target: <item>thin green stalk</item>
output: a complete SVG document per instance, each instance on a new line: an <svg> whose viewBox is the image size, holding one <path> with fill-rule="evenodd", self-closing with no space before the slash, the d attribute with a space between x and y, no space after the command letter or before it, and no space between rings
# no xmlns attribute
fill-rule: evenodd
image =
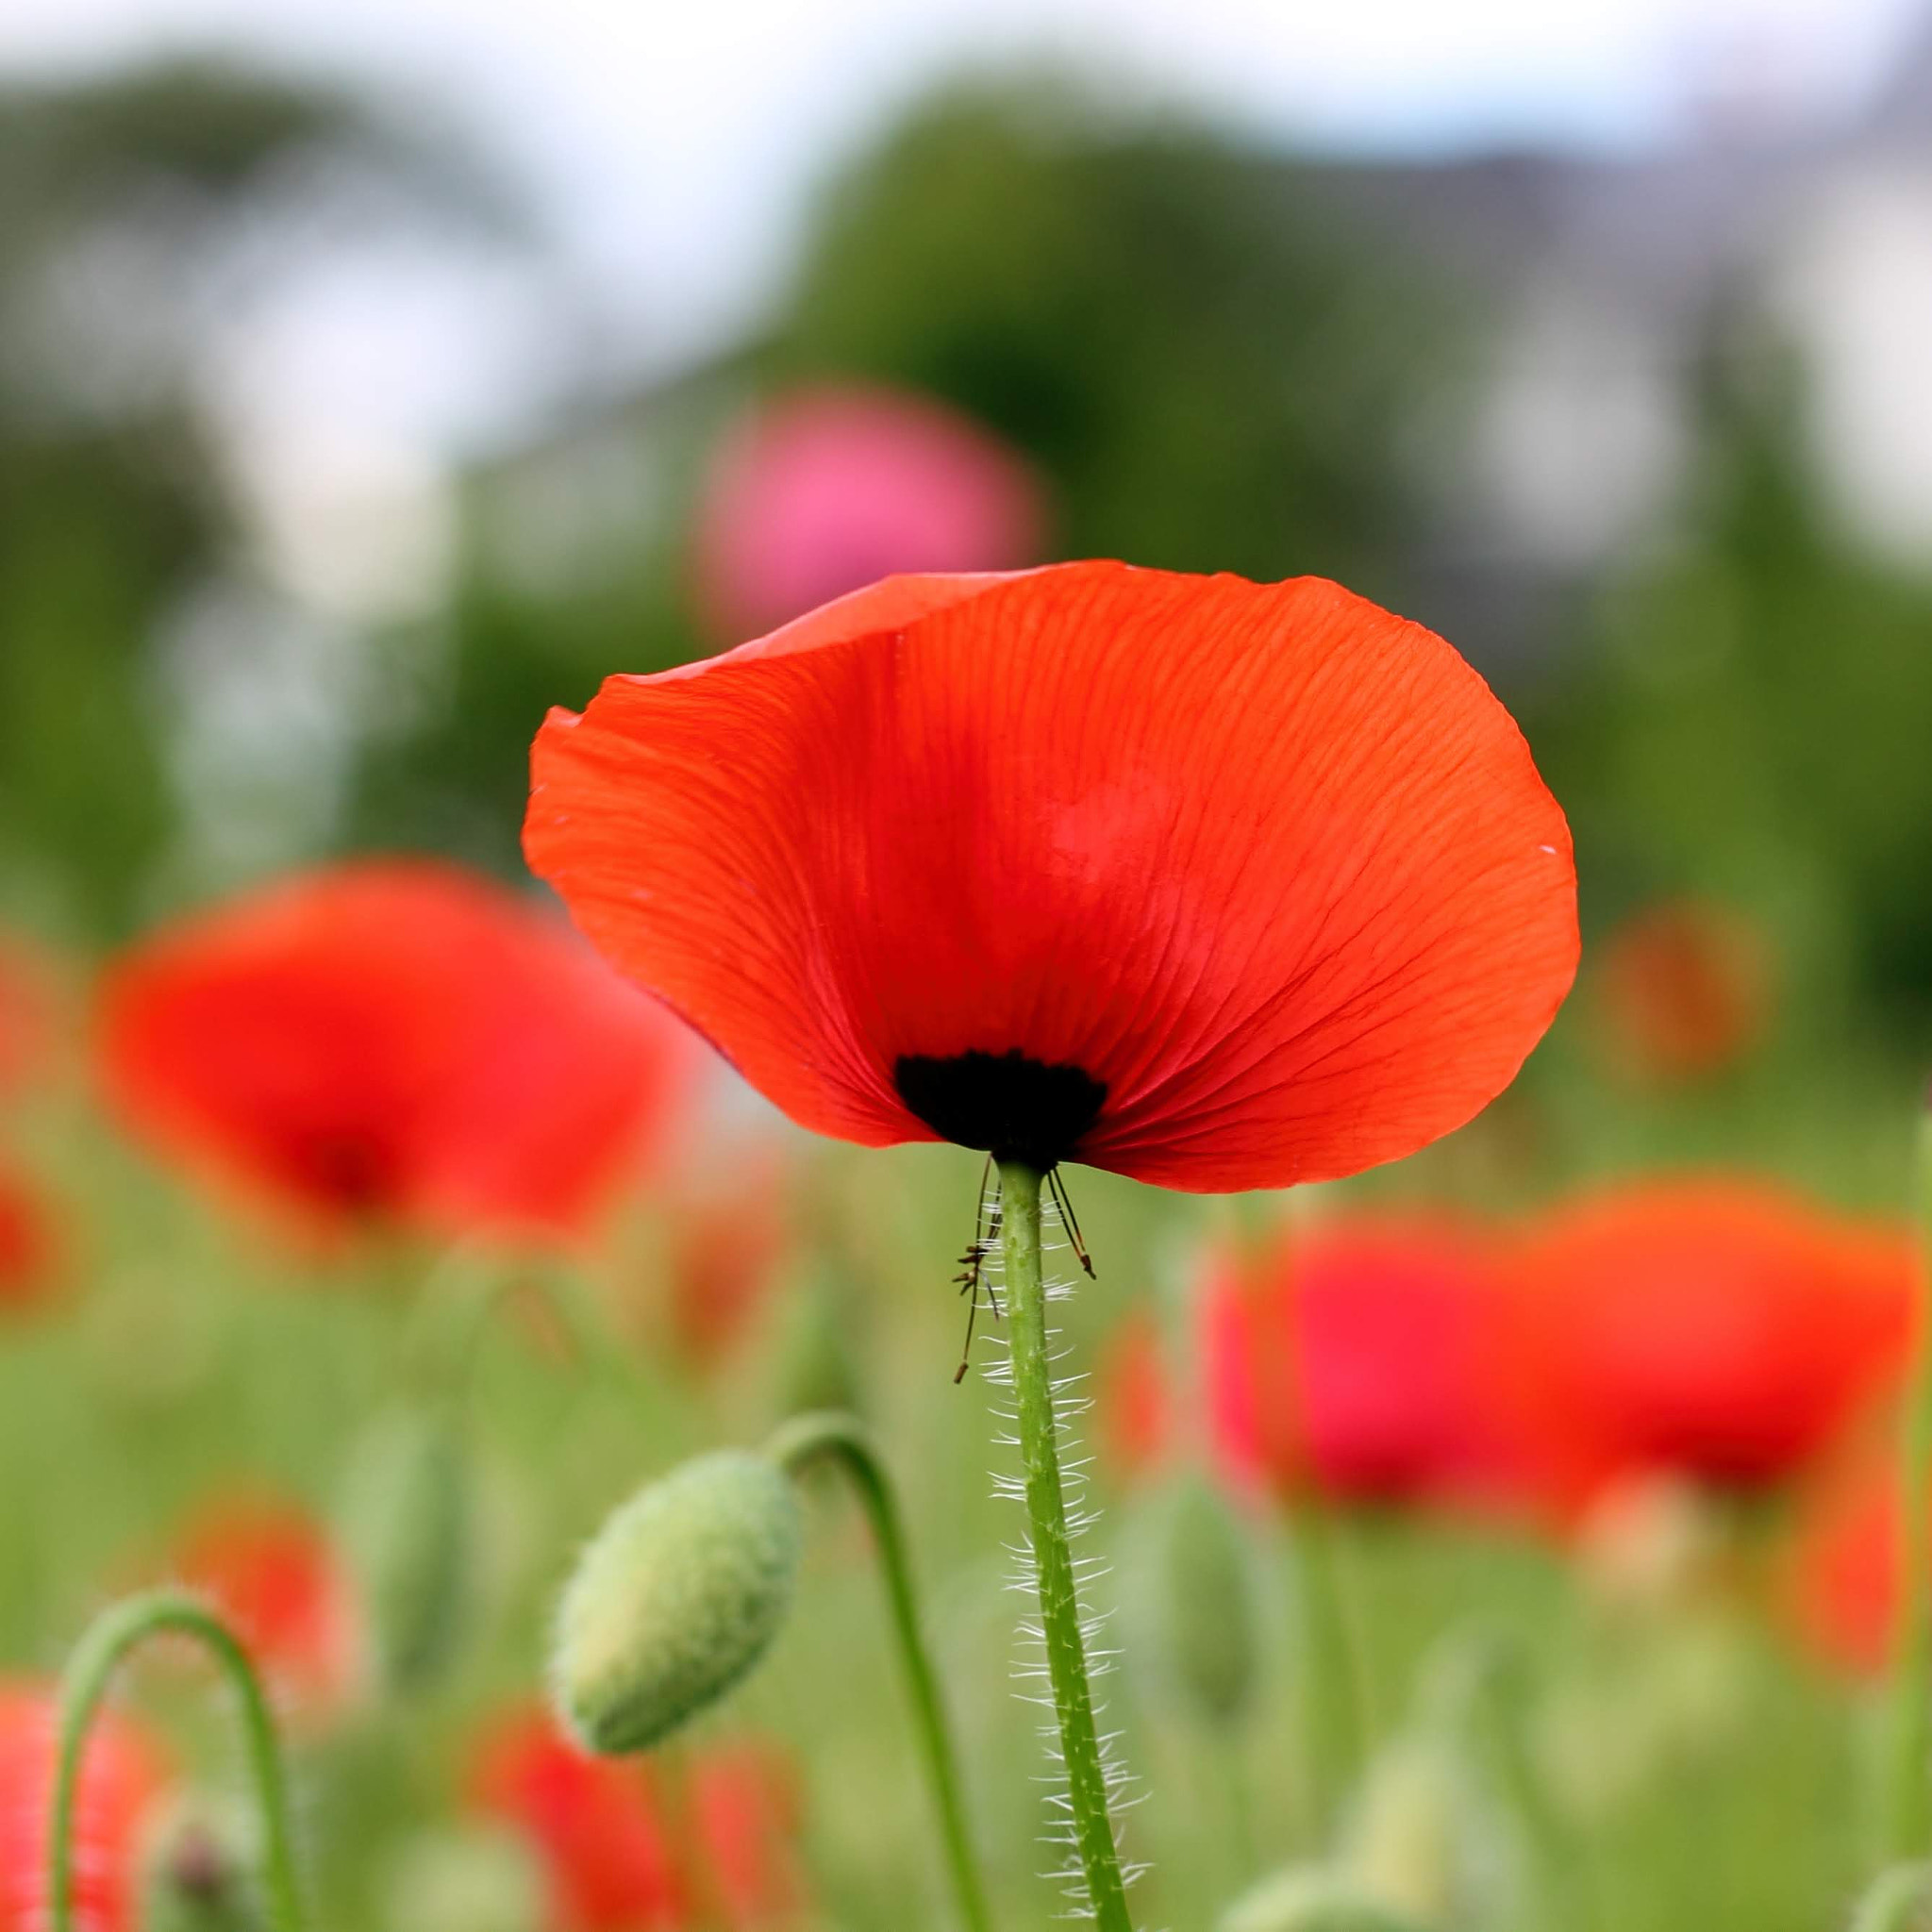
<svg viewBox="0 0 1932 1932"><path fill-rule="evenodd" d="M1289 1530L1296 1574L1299 1667L1298 1702L1302 1716L1304 1776L1308 1812L1308 1851L1323 1852L1343 1799L1367 1759L1369 1730L1361 1666L1352 1634L1333 1512L1325 1500L1310 1491L1298 1498L1289 1515Z"/></svg>
<svg viewBox="0 0 1932 1932"><path fill-rule="evenodd" d="M1041 1173L1021 1163L1001 1161L1001 1233L1008 1336L1024 1482L1047 1667L1057 1710L1074 1841L1098 1932L1132 1932L1108 1801L1107 1780L1093 1714L1074 1569L1069 1545L1048 1340L1041 1235Z"/></svg>
<svg viewBox="0 0 1932 1932"><path fill-rule="evenodd" d="M871 1436L853 1416L824 1410L788 1421L772 1438L765 1453L793 1474L820 1458L835 1462L849 1477L867 1514L880 1557L894 1628L912 1699L916 1722L962 1920L971 1932L991 1932L991 1919L969 1826L956 1749L922 1627L903 1524L887 1470Z"/></svg>
<svg viewBox="0 0 1932 1932"><path fill-rule="evenodd" d="M87 1735L123 1657L149 1636L165 1633L193 1638L208 1650L235 1690L259 1818L263 1883L272 1932L304 1932L307 1923L295 1867L288 1790L276 1729L258 1677L243 1647L217 1615L196 1599L166 1590L141 1593L108 1608L91 1625L73 1653L63 1678L57 1775L47 1847L51 1932L74 1932L74 1824Z"/></svg>
<svg viewBox="0 0 1932 1932"><path fill-rule="evenodd" d="M1923 1914L1932 1906L1932 1867L1920 1862L1892 1867L1880 1874L1859 1902L1851 1924L1851 1932L1914 1932L1924 1922Z"/></svg>
<svg viewBox="0 0 1932 1932"><path fill-rule="evenodd" d="M1909 1859L1932 1850L1932 1116L1921 1123L1914 1179L1922 1239L1914 1358L1902 1433L1899 1499L1903 1589L1894 1649L1890 1750L1886 1792L1884 1850L1891 1859Z"/></svg>

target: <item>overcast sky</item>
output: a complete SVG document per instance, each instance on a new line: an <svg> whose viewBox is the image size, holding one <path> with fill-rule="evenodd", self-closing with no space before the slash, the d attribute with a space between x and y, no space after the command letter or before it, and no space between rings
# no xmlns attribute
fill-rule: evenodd
<svg viewBox="0 0 1932 1932"><path fill-rule="evenodd" d="M526 177L576 258L620 300L636 300L669 348L686 345L742 317L780 274L801 200L832 159L859 143L920 86L951 66L1044 47L1110 70L1126 87L1190 99L1266 134L1346 145L1431 147L1513 137L1587 143L1644 143L1680 129L1699 94L1744 89L1798 115L1832 113L1868 86L1926 0L0 0L0 67L43 72L181 45L255 49L303 64L374 75L441 98Z"/></svg>

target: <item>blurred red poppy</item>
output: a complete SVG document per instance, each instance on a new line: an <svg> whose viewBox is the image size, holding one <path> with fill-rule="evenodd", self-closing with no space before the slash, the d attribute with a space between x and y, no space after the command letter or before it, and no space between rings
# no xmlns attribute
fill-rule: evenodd
<svg viewBox="0 0 1932 1932"><path fill-rule="evenodd" d="M927 397L890 389L840 386L799 391L758 410L725 444L705 501L697 541L701 600L725 637L761 633L891 573L1003 570L1032 562L1040 554L1044 518L1039 485L1024 459L972 420Z"/></svg>
<svg viewBox="0 0 1932 1932"><path fill-rule="evenodd" d="M253 1658L287 1703L312 1712L338 1703L350 1690L356 1671L358 1641L353 1593L345 1569L326 1531L300 1506L262 1497L230 1497L212 1502L192 1520L175 1546L172 1568L181 1582L205 1594L225 1614Z"/></svg>
<svg viewBox="0 0 1932 1932"><path fill-rule="evenodd" d="M1485 1243L1474 1231L1445 1219L1411 1214L1401 1218L1338 1220L1289 1234L1254 1263L1223 1257L1210 1273L1202 1307L1204 1375L1217 1445L1234 1472L1289 1495L1306 1487L1357 1502L1504 1500L1521 1487L1525 1455L1506 1380L1497 1371L1498 1333L1509 1306Z"/></svg>
<svg viewBox="0 0 1932 1932"><path fill-rule="evenodd" d="M90 1735L81 1773L75 1816L74 1907L76 1932L135 1932L137 1908L139 1839L144 1816L162 1784L162 1757L142 1730L123 1713L104 1711ZM46 1847L57 1760L58 1694L52 1686L0 1680L0 1932L42 1932L50 1922L45 1885Z"/></svg>
<svg viewBox="0 0 1932 1932"><path fill-rule="evenodd" d="M544 1869L553 1906L545 1932L670 1932L690 1924L688 1894L679 1872L669 1812L651 1771L642 1762L588 1757L557 1730L546 1713L535 1708L508 1714L484 1739L474 1762L471 1797L478 1811L511 1827L526 1839Z"/></svg>
<svg viewBox="0 0 1932 1932"><path fill-rule="evenodd" d="M1596 955L1597 992L1615 1071L1660 1084L1708 1076L1738 1061L1760 1038L1769 1016L1769 965L1764 940L1740 915L1727 908L1697 900L1674 900L1652 907L1615 930Z"/></svg>
<svg viewBox="0 0 1932 1932"><path fill-rule="evenodd" d="M718 1162L688 1175L667 1202L672 1333L686 1360L708 1368L724 1359L753 1326L787 1254L789 1236L784 1162L775 1148L744 1146L730 1162Z"/></svg>
<svg viewBox="0 0 1932 1932"><path fill-rule="evenodd" d="M1136 1478L1157 1465L1175 1445L1174 1391L1163 1354L1159 1324L1142 1310L1124 1315L1107 1339L1095 1378L1095 1413L1098 1440L1108 1464L1124 1475Z"/></svg>
<svg viewBox="0 0 1932 1932"><path fill-rule="evenodd" d="M1097 562L998 577L893 578L720 658L653 677L611 677L582 717L554 711L537 740L525 851L607 956L716 1042L753 1083L805 1126L866 1144L945 1139L1045 1169L1073 1158L1167 1186L1223 1191L1334 1176L1406 1154L1469 1119L1507 1083L1568 991L1577 954L1569 833L1515 726L1474 673L1440 639L1317 578L1263 586Z"/></svg>
<svg viewBox="0 0 1932 1932"><path fill-rule="evenodd" d="M19 1313L42 1306L58 1278L61 1242L50 1208L37 1187L23 1176L0 1165L0 1316Z"/></svg>
<svg viewBox="0 0 1932 1932"><path fill-rule="evenodd" d="M1523 1344L1516 1366L1525 1404L1561 1476L1561 1493L1578 1501L1610 1479L1648 1470L1673 1471L1726 1488L1761 1488L1793 1474L1833 1441L1849 1419L1899 1374L1910 1328L1912 1243L1905 1227L1848 1221L1821 1211L1774 1186L1740 1178L1642 1182L1562 1208L1524 1237L1513 1259L1521 1314L1508 1332Z"/></svg>
<svg viewBox="0 0 1932 1932"><path fill-rule="evenodd" d="M687 1774L686 1797L693 1837L708 1880L707 1890L726 1932L771 1932L796 1924L805 1907L806 1890L797 1857L799 1796L791 1765L777 1751L766 1745L739 1743L711 1749L692 1760Z"/></svg>
<svg viewBox="0 0 1932 1932"><path fill-rule="evenodd" d="M643 1143L662 1136L691 1058L685 1031L609 973L557 922L491 881L431 860L355 861L288 879L158 932L115 964L103 993L99 1053L111 1094L129 1122L161 1149L327 1228L378 1217L444 1235L581 1232Z"/></svg>
<svg viewBox="0 0 1932 1932"><path fill-rule="evenodd" d="M1813 1489L1794 1531L1790 1562L1790 1603L1798 1631L1821 1657L1849 1673L1875 1676L1884 1671L1891 1655L1901 1577L1898 1474L1893 1457L1861 1457Z"/></svg>

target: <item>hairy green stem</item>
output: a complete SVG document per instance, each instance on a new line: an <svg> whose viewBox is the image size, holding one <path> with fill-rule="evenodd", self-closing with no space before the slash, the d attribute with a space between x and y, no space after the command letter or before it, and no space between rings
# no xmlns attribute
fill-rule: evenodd
<svg viewBox="0 0 1932 1932"><path fill-rule="evenodd" d="M1885 1856L1898 1860L1932 1852L1932 1115L1922 1121L1916 1151L1914 1195L1921 1226L1920 1289L1917 1302L1915 1349L1902 1434L1898 1504L1902 1589L1893 1658L1893 1693L1884 1824Z"/></svg>
<svg viewBox="0 0 1932 1932"><path fill-rule="evenodd" d="M1132 1932L1093 1712L1075 1574L1069 1545L1049 1349L1041 1249L1041 1173L1023 1164L1002 1161L1000 1224L1009 1346L1024 1484L1047 1667L1058 1717L1074 1843L1099 1932Z"/></svg>
<svg viewBox="0 0 1932 1932"><path fill-rule="evenodd" d="M973 1932L991 1932L991 1919L969 1826L956 1750L922 1626L901 1515L884 1462L869 1432L853 1417L837 1411L819 1411L795 1417L774 1432L765 1453L793 1474L819 1459L836 1463L850 1479L868 1516L877 1550L962 1922Z"/></svg>
<svg viewBox="0 0 1932 1932"><path fill-rule="evenodd" d="M1922 1915L1932 1904L1932 1867L1920 1862L1892 1867L1881 1874L1860 1900L1851 1924L1851 1932L1912 1932L1923 1921Z"/></svg>
<svg viewBox="0 0 1932 1932"><path fill-rule="evenodd" d="M141 1593L107 1609L90 1628L73 1652L62 1682L58 1766L47 1848L51 1932L74 1932L75 1819L87 1736L122 1658L148 1637L165 1633L191 1637L207 1648L235 1690L259 1818L263 1885L272 1932L304 1932L307 1923L296 1874L288 1790L276 1729L258 1675L242 1643L206 1605L177 1591L162 1590Z"/></svg>

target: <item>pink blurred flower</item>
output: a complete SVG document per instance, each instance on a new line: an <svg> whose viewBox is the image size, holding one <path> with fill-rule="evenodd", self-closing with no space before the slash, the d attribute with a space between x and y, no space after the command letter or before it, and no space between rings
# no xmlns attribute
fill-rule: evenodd
<svg viewBox="0 0 1932 1932"><path fill-rule="evenodd" d="M896 573L999 571L1032 562L1040 556L1044 517L1040 486L1022 458L967 417L927 397L879 388L835 386L800 391L761 408L725 442L702 511L697 544L700 600L719 632L731 641L762 634L847 592Z"/></svg>

